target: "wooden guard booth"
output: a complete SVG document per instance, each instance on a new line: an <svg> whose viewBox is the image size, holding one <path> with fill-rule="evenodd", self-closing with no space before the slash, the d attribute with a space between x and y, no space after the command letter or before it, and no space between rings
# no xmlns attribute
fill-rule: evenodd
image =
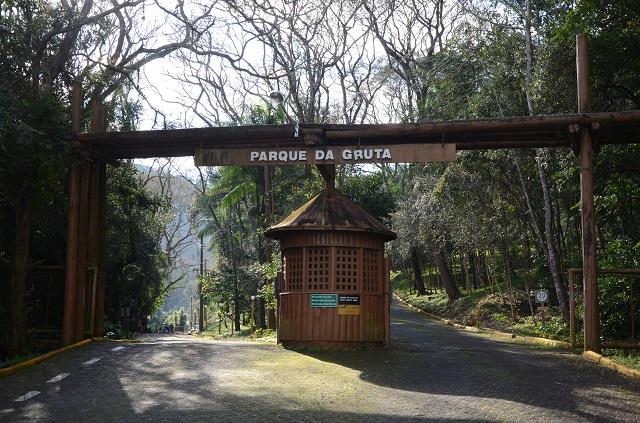
<svg viewBox="0 0 640 423"><path fill-rule="evenodd" d="M389 266L384 254L384 243L396 238L396 234L388 229L376 219L334 188L330 187L324 190L293 212L285 219L267 230L266 236L279 240L282 253L283 272L280 282L278 330L279 341L286 346L318 346L323 347L384 346L389 344Z"/></svg>

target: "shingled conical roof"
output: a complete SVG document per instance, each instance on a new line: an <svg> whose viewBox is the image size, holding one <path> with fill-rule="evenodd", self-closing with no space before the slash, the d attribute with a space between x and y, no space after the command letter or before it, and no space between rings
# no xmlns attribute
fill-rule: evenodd
<svg viewBox="0 0 640 423"><path fill-rule="evenodd" d="M270 227L265 233L267 237L279 239L284 236L286 232L306 230L335 231L357 231L374 233L382 236L386 242L396 238L396 234L388 229L380 222L340 192L333 188L327 188L294 211L282 221Z"/></svg>

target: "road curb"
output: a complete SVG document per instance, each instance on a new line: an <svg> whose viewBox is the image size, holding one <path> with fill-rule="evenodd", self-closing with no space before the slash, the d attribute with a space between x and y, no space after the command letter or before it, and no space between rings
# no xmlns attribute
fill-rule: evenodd
<svg viewBox="0 0 640 423"><path fill-rule="evenodd" d="M131 343L129 344L135 343L139 343L144 342L140 339L136 339L138 338L132 339L116 339L102 338L94 337L96 338L91 338L95 341L111 342L116 343Z"/></svg>
<svg viewBox="0 0 640 423"><path fill-rule="evenodd" d="M485 333L493 336L512 339L524 344L549 346L570 349L572 349L570 343L542 338L536 337L520 336L494 330L482 330L478 328L462 325L423 310L415 306L408 301L396 294L392 294L395 298L412 309L421 313L435 320L437 320L447 325L471 332L480 333ZM585 360L590 362L613 370L623 375L636 380L640 380L640 371L627 367L599 354L592 351L585 351L582 355Z"/></svg>
<svg viewBox="0 0 640 423"><path fill-rule="evenodd" d="M554 340L543 338L527 336L522 336L503 332L492 329L481 329L476 327L463 325L441 317L421 309L415 306L405 299L394 293L393 296L395 298L412 309L421 313L431 318L439 321L449 326L464 330L469 332L486 334L500 338L504 338L512 340L518 343L529 345L536 345L560 348L571 349L571 344L567 342Z"/></svg>
<svg viewBox="0 0 640 423"><path fill-rule="evenodd" d="M630 368L618 363L611 359L603 356L602 355L592 351L585 351L583 354L583 358L587 361L613 370L623 375L636 380L640 380L640 371L635 369Z"/></svg>
<svg viewBox="0 0 640 423"><path fill-rule="evenodd" d="M69 345L56 350L51 351L46 353L24 361L9 367L0 369L0 377L8 376L21 370L35 365L66 351L68 351L91 343L96 341L95 337L94 339L87 339L74 344Z"/></svg>

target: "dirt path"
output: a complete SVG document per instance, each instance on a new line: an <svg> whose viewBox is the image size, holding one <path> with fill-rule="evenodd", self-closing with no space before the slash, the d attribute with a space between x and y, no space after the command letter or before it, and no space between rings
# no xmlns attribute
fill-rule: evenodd
<svg viewBox="0 0 640 423"><path fill-rule="evenodd" d="M593 366L571 355L508 344L454 329L432 321L396 303L392 311L393 349L377 351L295 353L272 345L249 342L213 341L184 336L155 336L114 351L118 344L99 343L58 356L40 365L0 380L0 421L53 421L132 422L136 421L171 422L195 421L236 422L257 421L406 422L429 421L637 421L640 414L640 384L625 379L609 370ZM14 401L30 392L40 392L24 401ZM56 382L46 382L65 373L69 374Z"/></svg>

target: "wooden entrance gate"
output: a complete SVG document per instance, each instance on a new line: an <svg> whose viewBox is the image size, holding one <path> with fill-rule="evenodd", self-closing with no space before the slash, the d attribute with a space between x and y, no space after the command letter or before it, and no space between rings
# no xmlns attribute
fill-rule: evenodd
<svg viewBox="0 0 640 423"><path fill-rule="evenodd" d="M639 143L640 111L607 113L590 113L590 105L587 42L584 35L577 35L576 54L578 97L578 114L510 118L504 119L375 125L332 125L310 124L245 126L235 127L104 133L104 115L99 105L95 105L93 133L79 133L80 90L74 90L74 131L78 149L84 152L92 161L73 165L70 172L70 199L64 323L64 340L67 344L86 336L82 326L88 309L82 294L87 288L86 269L89 264L98 268L94 314L93 335L100 335L103 315L104 279L104 162L115 159L172 156L197 156L202 159L201 164L207 164L207 157L226 158L224 164L233 164L233 157L239 157L244 161L238 164L263 165L295 161L288 151L346 149L352 152L340 158L354 162L364 159L375 153L363 153L356 159L352 150L366 148L388 150L390 155L379 153L379 160L393 161L392 146L409 145L418 149L427 146L433 151L447 145L454 145L456 150L524 148L572 148L579 158L582 220L582 265L585 305L585 350L600 352L600 345L596 273L593 168L594 151L598 144ZM338 161L326 160L326 154L319 164L326 174L331 174L330 167ZM239 156L241 149L246 156ZM212 158L210 164L217 164Z"/></svg>

